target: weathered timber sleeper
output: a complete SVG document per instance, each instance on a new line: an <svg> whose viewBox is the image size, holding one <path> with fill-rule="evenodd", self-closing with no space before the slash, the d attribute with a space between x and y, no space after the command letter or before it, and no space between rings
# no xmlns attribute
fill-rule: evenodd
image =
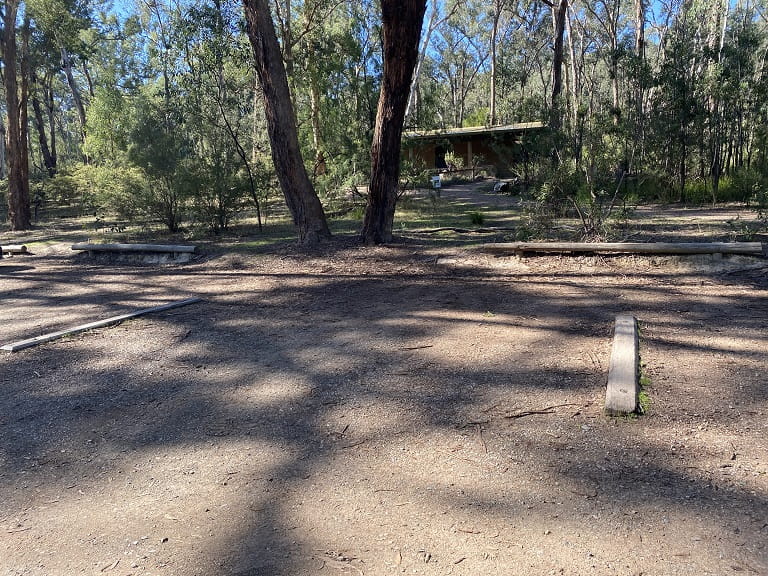
<svg viewBox="0 0 768 576"><path fill-rule="evenodd" d="M2 245L0 248L0 254L29 254L28 249L26 245Z"/></svg>
<svg viewBox="0 0 768 576"><path fill-rule="evenodd" d="M190 261L197 250L197 246L187 245L141 244L112 244L81 243L72 245L71 249L76 251L87 252L91 257L105 259L109 261L118 260L132 262L138 261L148 263L178 263Z"/></svg>
<svg viewBox="0 0 768 576"><path fill-rule="evenodd" d="M196 253L197 246L185 245L140 244L109 244L87 243L79 243L72 245L71 249L76 251L107 252L143 252L166 253Z"/></svg>
<svg viewBox="0 0 768 576"><path fill-rule="evenodd" d="M202 299L195 297L154 307L142 309L131 313L121 315L59 331L42 335L25 340L1 346L0 350L5 350L10 352L14 352L35 346L40 344L83 332L93 329L117 324L125 320L148 314L167 310L184 306L202 301Z"/></svg>
<svg viewBox="0 0 768 576"><path fill-rule="evenodd" d="M612 253L635 254L680 255L711 254L734 254L756 256L764 256L764 249L761 242L722 242L676 243L664 242L642 243L619 242L613 243L561 242L514 242L506 243L483 244L479 249L488 253L500 255L510 255L528 253Z"/></svg>

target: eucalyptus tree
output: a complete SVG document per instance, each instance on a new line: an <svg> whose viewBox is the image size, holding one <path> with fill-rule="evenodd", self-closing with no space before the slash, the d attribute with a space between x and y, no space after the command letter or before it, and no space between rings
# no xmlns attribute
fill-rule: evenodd
<svg viewBox="0 0 768 576"><path fill-rule="evenodd" d="M6 151L8 178L8 216L12 230L23 230L31 227L31 215L29 187L28 134L27 117L28 71L29 17L24 15L20 34L21 46L17 43L17 19L19 15L20 2L16 0L6 0L2 6L2 15L3 25L0 45L2 49L3 77L5 92L7 122L6 131L7 138Z"/></svg>
<svg viewBox="0 0 768 576"><path fill-rule="evenodd" d="M423 18L426 8L426 0L381 0L383 63L383 70L376 122L371 149L371 177L368 199L361 236L365 244L378 244L391 242L400 171L400 154L402 133L409 91L418 57L418 50Z"/></svg>
<svg viewBox="0 0 768 576"><path fill-rule="evenodd" d="M256 210L258 226L262 227L263 178L258 160L253 157L252 139L254 119L253 101L251 95L254 78L251 71L249 44L241 33L242 19L239 2L235 0L212 0L188 6L175 26L181 30L179 51L183 56L185 72L179 79L180 87L185 96L185 114L199 171L200 185L194 199L209 226L216 232L226 228L237 210L246 189Z"/></svg>
<svg viewBox="0 0 768 576"><path fill-rule="evenodd" d="M298 140L295 114L291 98L286 71L269 6L265 0L243 0L249 38L252 45L257 74L262 90L264 107L270 139L272 157L278 180L297 229L299 243L307 245L316 244L331 236L323 208L306 171Z"/></svg>
<svg viewBox="0 0 768 576"><path fill-rule="evenodd" d="M438 29L457 13L463 4L463 0L454 0L447 4L436 0L432 0L430 6L429 16L420 46L418 59L416 64L410 89L405 118L407 124L416 102L419 86L421 71L431 46L433 36Z"/></svg>
<svg viewBox="0 0 768 576"><path fill-rule="evenodd" d="M448 95L443 112L444 116L450 118L452 126L461 127L468 114L470 97L487 66L490 53L488 43L484 41L483 16L486 12L482 3L474 2L468 0L442 24L435 36L434 46L438 59L436 67L439 81ZM487 106L487 98L483 98L483 104ZM486 123L484 117L481 125Z"/></svg>
<svg viewBox="0 0 768 576"><path fill-rule="evenodd" d="M349 164L359 160L359 150L368 147L362 144L361 136L370 136L373 127L366 114L361 115L359 105L363 102L365 111L376 104L371 104L374 94L371 81L366 82L364 77L372 75L370 61L371 41L375 26L357 2L344 2L324 0L312 0L295 7L293 13L296 19L293 25L295 45L292 50L294 61L291 85L298 118L300 140L307 158L312 158L312 177L320 193L330 193L329 188L338 184L350 170Z"/></svg>
<svg viewBox="0 0 768 576"><path fill-rule="evenodd" d="M85 140L86 113L88 97L93 93L93 84L90 78L88 66L88 59L92 49L84 42L83 33L93 26L89 3L76 0L28 0L28 9L36 28L43 38L39 45L48 55L49 62L54 53L58 56L61 70L65 77L79 125L81 142ZM87 86L83 91L82 79Z"/></svg>

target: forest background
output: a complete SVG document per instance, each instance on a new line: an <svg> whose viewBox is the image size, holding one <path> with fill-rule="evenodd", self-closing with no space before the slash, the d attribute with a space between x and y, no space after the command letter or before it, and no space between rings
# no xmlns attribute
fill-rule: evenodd
<svg viewBox="0 0 768 576"><path fill-rule="evenodd" d="M749 202L765 207L768 176L768 77L768 6L761 0L604 0L593 2L574 0L428 0L404 128L424 130L543 121L550 128L527 144L536 154L523 186L539 208L568 200L583 211L614 200L619 189L639 202ZM112 217L145 227L160 223L172 232L198 227L219 234L239 218L252 215L260 230L280 201L260 90L241 3L236 0L104 2L81 0L5 0L1 43L5 92L0 170L9 217L14 213L14 183L26 182L29 222L10 220L11 229L24 229L48 204L69 205L97 219ZM326 212L333 212L371 179L371 152L383 66L380 3L369 0L275 0L270 7L289 84L303 160ZM427 175L420 166L402 166L411 183Z"/></svg>

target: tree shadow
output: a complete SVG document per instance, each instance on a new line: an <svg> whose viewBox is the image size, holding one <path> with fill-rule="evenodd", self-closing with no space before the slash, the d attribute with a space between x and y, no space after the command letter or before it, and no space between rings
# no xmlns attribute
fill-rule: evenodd
<svg viewBox="0 0 768 576"><path fill-rule="evenodd" d="M691 519L733 565L758 567L766 560L760 541L767 509L764 474L752 480L746 467L730 482L717 475L730 456L718 445L696 462L700 442L670 450L676 434L673 393L661 399L658 416L628 422L603 418L600 408L614 315L630 311L645 319L647 345L670 358L683 352L703 360L720 355L767 368L757 349L768 345L761 323L768 307L763 293L734 293L713 303L692 290L671 291L653 275L608 281L611 275L541 274L437 267L411 273L413 255L382 259L382 269L364 273L303 259L306 271L210 270L203 266L161 271L70 270L45 278L27 270L31 299L46 307L62 303L46 291L62 282L94 283L78 305L93 308L108 299L147 303L176 292L206 294L206 302L0 359L0 494L7 503L9 530L38 525L11 537L54 539L38 522L78 507L109 509L89 530L107 533L103 543L73 563L79 568L131 551L138 568L157 571L162 564L181 574L372 574L418 568L424 573L509 573L510 565L535 574L557 569L558 556L566 555L574 571L591 570L589 554L608 557L618 548L621 535L601 544L601 534L647 529L667 517L670 531L681 531ZM730 368L712 374L722 396L765 411L764 380L729 382ZM711 320L750 346L732 349L701 338ZM127 545L115 522L144 527L152 544ZM689 560L664 547L654 567L664 572ZM34 561L9 545L2 567L24 569ZM708 414L711 427L734 430L730 413ZM764 440L742 433L741 442L755 441L755 455L765 452ZM708 552L695 565L700 569L720 560ZM633 541L628 548L640 554L644 544ZM612 573L602 564L596 573Z"/></svg>

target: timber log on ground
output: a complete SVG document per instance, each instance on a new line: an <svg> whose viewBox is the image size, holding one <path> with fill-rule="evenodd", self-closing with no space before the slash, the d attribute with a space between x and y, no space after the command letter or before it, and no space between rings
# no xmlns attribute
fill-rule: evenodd
<svg viewBox="0 0 768 576"><path fill-rule="evenodd" d="M72 250L86 252L92 259L109 262L148 263L153 264L176 263L185 263L191 261L197 251L197 247L192 245L137 244L99 244L81 243L72 245Z"/></svg>
<svg viewBox="0 0 768 576"><path fill-rule="evenodd" d="M0 255L5 254L12 254L10 255L19 254L27 254L29 253L26 245L2 245L0 248Z"/></svg>
<svg viewBox="0 0 768 576"><path fill-rule="evenodd" d="M612 253L635 254L682 255L711 254L732 254L756 256L766 256L763 245L759 242L709 242L677 243L671 242L637 243L620 242L612 243L564 242L514 242L506 243L485 244L479 247L481 251L498 255L519 255L525 253Z"/></svg>
<svg viewBox="0 0 768 576"><path fill-rule="evenodd" d="M187 245L173 245L151 244L104 244L80 243L72 245L71 249L77 251L119 252L149 252L172 253L196 253L197 246Z"/></svg>

